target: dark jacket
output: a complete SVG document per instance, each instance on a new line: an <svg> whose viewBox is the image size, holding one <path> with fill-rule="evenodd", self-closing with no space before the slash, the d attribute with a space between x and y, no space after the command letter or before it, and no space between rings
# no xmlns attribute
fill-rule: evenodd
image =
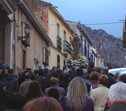
<svg viewBox="0 0 126 111"><path fill-rule="evenodd" d="M50 89L54 88L58 90L59 94L59 99L63 98L65 94L65 91L63 87L55 86L51 86L45 89L45 94L47 95Z"/></svg>
<svg viewBox="0 0 126 111"><path fill-rule="evenodd" d="M2 82L3 82L6 87L6 91L8 94L12 94L18 91L19 87L18 81L17 81L16 77L12 74L8 74L10 73L7 74L2 76L1 81Z"/></svg>
<svg viewBox="0 0 126 111"><path fill-rule="evenodd" d="M94 111L94 107L93 100L91 98L87 98L85 107L81 110L84 111ZM61 105L64 111L75 111L75 109L73 108L71 108L68 106L66 104L67 97L64 97L60 102Z"/></svg>
<svg viewBox="0 0 126 111"><path fill-rule="evenodd" d="M112 105L109 109L109 110L106 111L126 111L126 103L116 103Z"/></svg>

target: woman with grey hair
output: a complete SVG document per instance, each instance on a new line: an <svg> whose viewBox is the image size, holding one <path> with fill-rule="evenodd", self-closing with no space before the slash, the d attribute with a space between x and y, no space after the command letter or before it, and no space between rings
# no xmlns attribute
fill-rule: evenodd
<svg viewBox="0 0 126 111"><path fill-rule="evenodd" d="M118 82L110 87L108 97L108 102L107 100L108 106L111 108L107 111L126 111L126 84L120 81L121 82Z"/></svg>
<svg viewBox="0 0 126 111"><path fill-rule="evenodd" d="M83 79L79 77L75 77L75 78L71 80L70 84L68 86L67 96L62 99L61 104L64 110L65 111L94 111L94 109L93 102L91 98L89 98L86 85Z"/></svg>

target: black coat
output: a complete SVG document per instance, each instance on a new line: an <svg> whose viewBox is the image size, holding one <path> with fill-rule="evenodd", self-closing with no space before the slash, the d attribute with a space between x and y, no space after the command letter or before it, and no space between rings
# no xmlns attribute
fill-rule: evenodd
<svg viewBox="0 0 126 111"><path fill-rule="evenodd" d="M8 94L12 94L18 91L19 86L18 82L16 78L13 74L9 74L9 73L5 75L3 73L3 75L0 81L3 82L6 87L6 91Z"/></svg>
<svg viewBox="0 0 126 111"><path fill-rule="evenodd" d="M117 104L113 104L110 108L110 109L106 111L126 111L126 103L122 104L124 103L115 103Z"/></svg>

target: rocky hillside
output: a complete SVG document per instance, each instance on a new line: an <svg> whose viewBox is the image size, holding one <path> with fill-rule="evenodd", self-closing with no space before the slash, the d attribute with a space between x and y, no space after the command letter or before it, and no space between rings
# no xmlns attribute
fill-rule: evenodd
<svg viewBox="0 0 126 111"><path fill-rule="evenodd" d="M84 25L82 25L85 30L87 33L89 37L92 42L94 47L97 48L97 49L101 54L104 59L105 65L108 65L112 67L121 67L126 65L126 48L125 50L122 46L122 40L113 36L114 35L110 35L103 30L102 29L96 30L90 29L92 28L87 27Z"/></svg>

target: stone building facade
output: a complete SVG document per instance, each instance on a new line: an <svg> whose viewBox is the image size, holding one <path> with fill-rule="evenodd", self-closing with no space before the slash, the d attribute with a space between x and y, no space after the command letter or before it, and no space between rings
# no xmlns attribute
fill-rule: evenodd
<svg viewBox="0 0 126 111"><path fill-rule="evenodd" d="M49 68L50 70L53 66L60 67L62 69L66 62L67 55L72 53L72 48L71 41L73 38L74 33L60 13L58 11L56 8L56 7L49 3L42 1L41 0L40 8L41 6L40 11L40 15L44 28L46 32L50 38L52 42L51 44L50 51L49 64Z"/></svg>
<svg viewBox="0 0 126 111"><path fill-rule="evenodd" d="M51 41L49 37L44 30L42 25L39 22L33 13L28 6L28 1L24 0L14 0L1 0L0 5L0 29L0 63L6 63L12 68L16 71L18 71L22 70L26 68L30 68L33 69L44 62L46 62L47 65L49 61L49 46Z"/></svg>

